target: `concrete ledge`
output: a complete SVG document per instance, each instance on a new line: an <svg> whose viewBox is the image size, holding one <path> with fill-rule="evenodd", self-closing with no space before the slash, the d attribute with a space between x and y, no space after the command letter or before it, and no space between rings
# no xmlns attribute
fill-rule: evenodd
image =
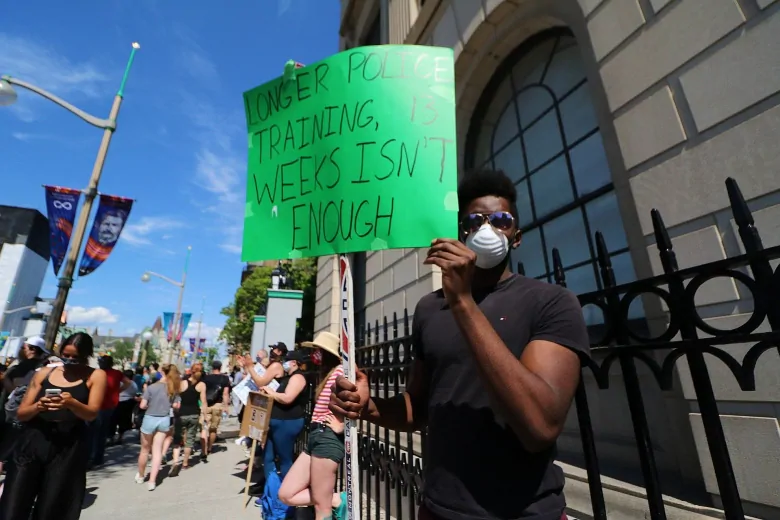
<svg viewBox="0 0 780 520"><path fill-rule="evenodd" d="M645 489L625 482L601 475L601 479L609 520L635 520L639 518L649 518L649 509L647 503L647 495ZM567 501L567 514L583 519L592 517L592 509L587 474L584 469L557 461L557 465L562 468L566 479L565 493ZM703 520L715 518L724 519L726 514L718 508L701 506L664 495L663 499L668 520ZM760 520L753 517L746 516L746 520Z"/></svg>

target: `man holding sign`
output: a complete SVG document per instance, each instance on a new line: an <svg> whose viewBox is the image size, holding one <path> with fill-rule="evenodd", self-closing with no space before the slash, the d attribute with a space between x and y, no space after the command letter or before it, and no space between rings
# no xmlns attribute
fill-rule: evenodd
<svg viewBox="0 0 780 520"><path fill-rule="evenodd" d="M330 410L351 420L360 418L390 429L410 432L428 426L424 495L419 519L472 520L512 519L557 520L564 518L563 473L554 463L556 439L561 432L580 378L580 356L589 356L588 335L577 298L565 288L512 274L508 266L510 248L519 247L522 237L517 225L516 191L512 181L501 172L482 172L466 176L458 188L460 239L434 239L424 263L441 268L443 288L422 298L415 309L412 338L416 358L404 393L390 398L370 398L367 376L359 371L355 384L339 377L332 392Z"/></svg>

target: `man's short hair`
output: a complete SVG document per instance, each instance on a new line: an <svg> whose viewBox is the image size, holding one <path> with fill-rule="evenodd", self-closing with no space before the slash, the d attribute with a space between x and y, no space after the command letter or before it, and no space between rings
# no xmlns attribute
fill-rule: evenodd
<svg viewBox="0 0 780 520"><path fill-rule="evenodd" d="M212 370L221 370L222 366L222 362L218 360L214 360L211 364Z"/></svg>
<svg viewBox="0 0 780 520"><path fill-rule="evenodd" d="M494 196L504 198L509 202L511 214L518 220L517 199L517 191L515 186L511 179L501 170L478 170L465 174L459 184L458 189L459 217L464 212L471 202L478 198L489 196Z"/></svg>
<svg viewBox="0 0 780 520"><path fill-rule="evenodd" d="M99 361L99 365L102 367L109 368L113 367L114 363L112 356L106 355L101 357Z"/></svg>
<svg viewBox="0 0 780 520"><path fill-rule="evenodd" d="M112 208L105 210L103 216L103 220L108 217L113 217L121 219L124 222L127 218L128 213L123 210Z"/></svg>

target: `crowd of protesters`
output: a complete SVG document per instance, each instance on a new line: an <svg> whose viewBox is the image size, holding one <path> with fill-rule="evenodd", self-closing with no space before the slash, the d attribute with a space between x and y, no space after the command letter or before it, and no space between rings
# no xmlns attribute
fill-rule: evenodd
<svg viewBox="0 0 780 520"><path fill-rule="evenodd" d="M122 444L127 431L139 430L141 444L135 481L139 483L147 481L146 468L151 454L151 463L148 476L148 490L154 490L158 482L159 472L166 463L168 450L173 447L173 469L169 476L176 476L182 447L184 451L182 467L187 469L194 443L200 441L202 462L207 462L228 400L231 384L229 377L220 373L221 362L212 363L212 373L204 376L202 364L195 364L183 379L175 365L157 365L122 371L115 369L113 359L106 355L97 360L98 369L89 365L95 353L92 337L85 333L76 333L64 340L53 355L41 337L32 337L25 340L16 359L0 373L2 384L0 434L0 470L4 470L6 477L0 488L0 520L26 518L43 519L56 518L66 520L79 518L85 493L87 471L104 466L107 445Z"/></svg>
<svg viewBox="0 0 780 520"><path fill-rule="evenodd" d="M106 464L106 446L123 444L128 431L139 430L140 444L135 482L153 491L160 483L162 469L171 461L168 477L175 477L191 467L193 453L199 443L199 462L208 464L221 422L231 409L231 389L245 379L251 379L254 386L274 400L266 442L257 453L257 482L251 487L259 506L275 503L281 519L292 515L294 508L314 505L318 518L346 518L346 502L341 494L333 494L337 468L344 456L343 423L327 410L332 384L342 374L338 337L325 332L291 352L283 342L271 346L268 356L264 351L255 358L239 357L231 375L223 374L221 361L213 361L208 372L197 362L182 375L176 365L139 367L134 370L118 370L110 356L99 357L96 368L90 365L95 345L87 333L77 333L65 339L53 354L40 337L28 338L20 349L19 358L2 372L2 421L0 425L0 456L6 475L0 494L0 519L33 518L79 519L85 493L87 472ZM295 459L295 444L306 427L309 437L304 452ZM319 384L312 396L303 368L308 365ZM256 363L265 368L261 376L255 368ZM264 511L265 517L271 520L275 517ZM241 419L244 409L235 410Z"/></svg>

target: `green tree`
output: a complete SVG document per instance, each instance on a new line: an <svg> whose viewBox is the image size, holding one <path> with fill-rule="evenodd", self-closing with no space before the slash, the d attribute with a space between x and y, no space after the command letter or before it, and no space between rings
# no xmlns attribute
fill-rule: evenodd
<svg viewBox="0 0 780 520"><path fill-rule="evenodd" d="M254 326L254 315L266 315L267 292L271 285L272 267L258 267L243 282L236 292L233 303L223 308L221 312L227 319L220 336L229 344L228 352L232 354L242 354L250 351L252 334ZM301 318L297 322L295 338L296 342L311 340L313 336L316 293L317 263L316 258L303 258L284 265L287 275L288 286L294 289L303 291L303 297Z"/></svg>
<svg viewBox="0 0 780 520"><path fill-rule="evenodd" d="M249 351L251 344L251 339L254 323L253 319L255 315L264 315L267 301L267 291L271 284L271 274L273 267L259 267L250 274L236 291L233 303L223 308L221 312L227 319L219 338L225 340L235 353L245 353Z"/></svg>
<svg viewBox="0 0 780 520"><path fill-rule="evenodd" d="M205 366L209 366L213 360L217 358L219 353L218 349L215 347L207 347L204 351L206 361L204 363Z"/></svg>
<svg viewBox="0 0 780 520"><path fill-rule="evenodd" d="M112 356L118 364L123 364L126 362L132 361L134 346L130 341L123 340L116 343L111 346Z"/></svg>

